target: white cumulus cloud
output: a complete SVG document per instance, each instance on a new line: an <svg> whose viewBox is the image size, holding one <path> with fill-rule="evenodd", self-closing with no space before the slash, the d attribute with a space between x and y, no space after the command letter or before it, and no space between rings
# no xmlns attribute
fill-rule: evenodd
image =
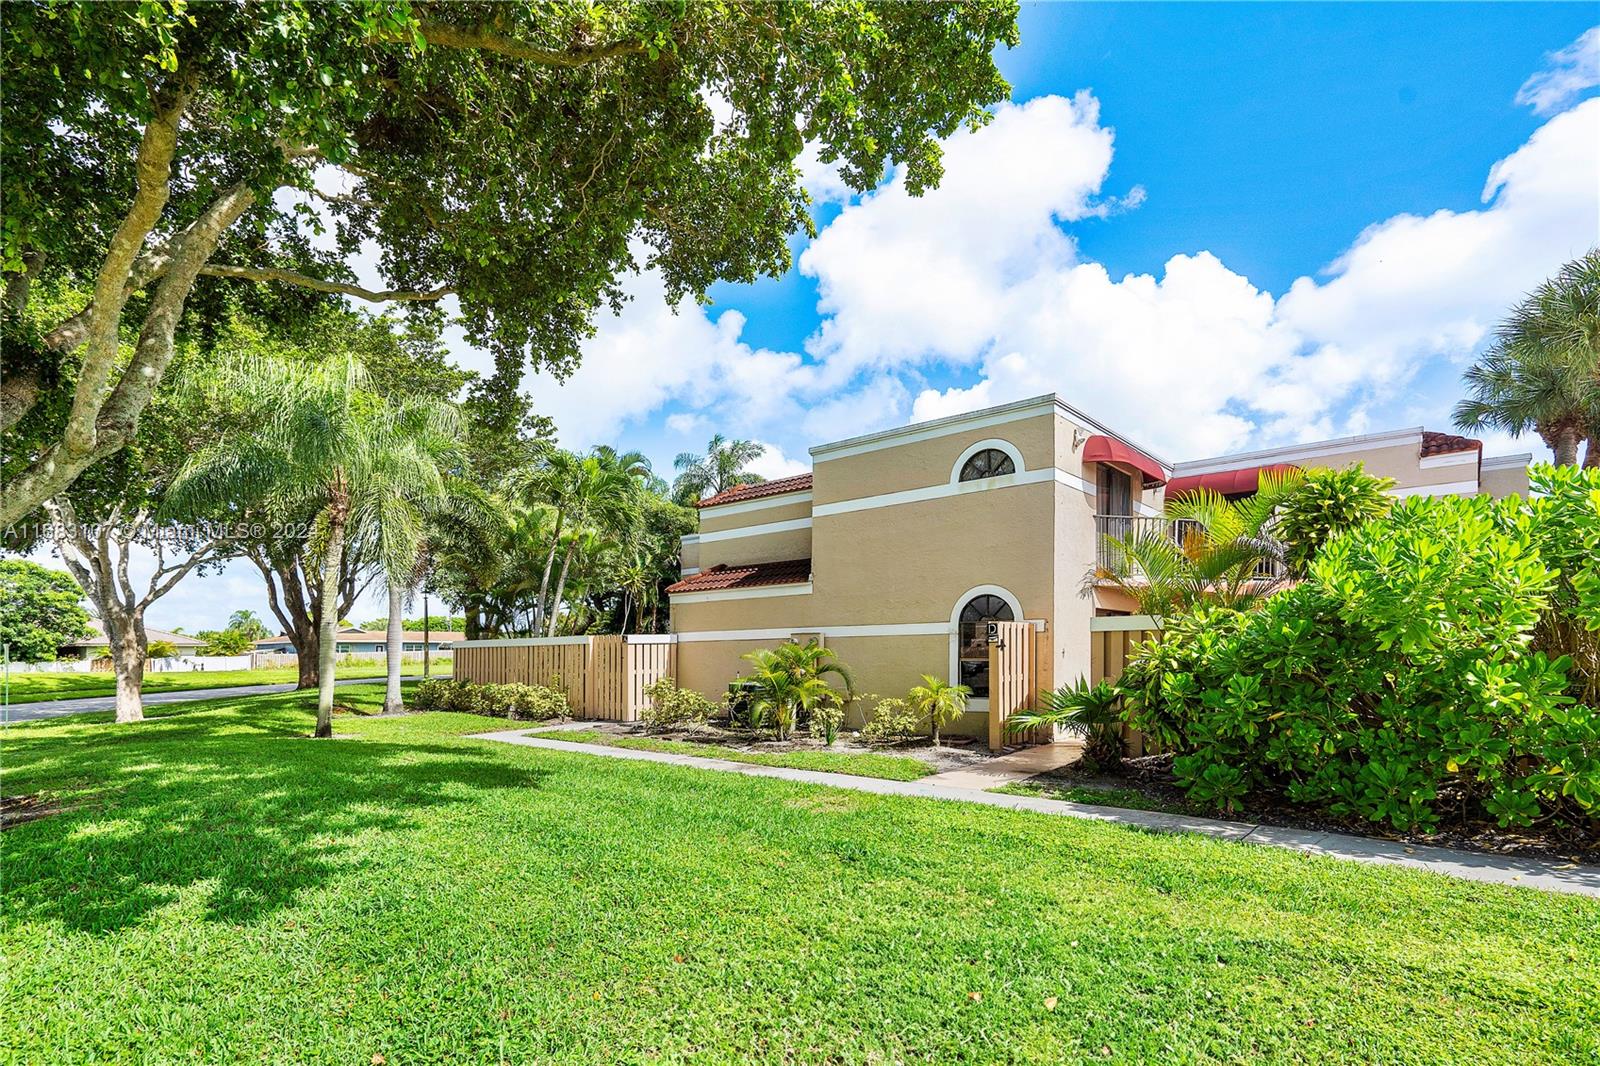
<svg viewBox="0 0 1600 1066"><path fill-rule="evenodd" d="M1548 54L1546 67L1529 77L1520 88L1515 99L1518 104L1529 106L1539 115L1551 115L1560 111L1584 92L1600 84L1600 25L1588 30L1567 47Z"/></svg>

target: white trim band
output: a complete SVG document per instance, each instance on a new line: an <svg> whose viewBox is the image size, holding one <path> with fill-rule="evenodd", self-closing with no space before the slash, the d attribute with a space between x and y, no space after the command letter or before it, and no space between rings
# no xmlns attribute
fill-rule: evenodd
<svg viewBox="0 0 1600 1066"><path fill-rule="evenodd" d="M1419 466L1424 469L1428 469L1473 464L1479 461L1479 453L1474 449L1464 451L1447 453L1429 456L1424 456L1419 459Z"/></svg>
<svg viewBox="0 0 1600 1066"><path fill-rule="evenodd" d="M1442 484L1426 485L1392 489L1389 494L1396 497L1458 495L1477 495L1480 489L1479 481L1473 480Z"/></svg>
<svg viewBox="0 0 1600 1066"><path fill-rule="evenodd" d="M1407 444L1421 445L1423 429L1415 427L1281 448L1234 454L1176 464L1172 467L1173 477L1219 472L1247 466L1266 465L1272 463L1293 463Z"/></svg>
<svg viewBox="0 0 1600 1066"><path fill-rule="evenodd" d="M812 524L812 518L803 518L710 532L701 532L698 536L698 542L702 544L747 537L809 529Z"/></svg>
<svg viewBox="0 0 1600 1066"><path fill-rule="evenodd" d="M1090 621L1090 632L1117 632L1155 630L1160 628L1156 619L1149 615L1129 615L1127 616L1093 616Z"/></svg>

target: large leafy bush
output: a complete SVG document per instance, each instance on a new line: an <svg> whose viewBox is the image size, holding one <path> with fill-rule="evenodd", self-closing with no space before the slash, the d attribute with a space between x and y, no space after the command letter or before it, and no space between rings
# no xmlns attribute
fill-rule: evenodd
<svg viewBox="0 0 1600 1066"><path fill-rule="evenodd" d="M1435 827L1445 789L1466 814L1488 813L1502 824L1526 824L1549 812L1592 817L1600 810L1600 715L1593 706L1595 640L1600 626L1600 472L1540 467L1533 474L1533 499L1415 498L1398 503L1388 519L1368 523L1328 541L1304 582L1247 613L1212 607L1169 621L1161 641L1146 645L1122 678L1135 725L1178 752L1173 769L1192 796L1231 810L1249 790L1264 788L1405 829Z"/></svg>
<svg viewBox="0 0 1600 1066"><path fill-rule="evenodd" d="M1282 545L1284 558L1292 574L1302 577L1320 549L1334 536L1387 514L1395 501L1387 492L1395 483L1393 479L1367 474L1360 462L1341 469L1318 468L1307 471L1304 480L1278 504L1272 525L1272 533Z"/></svg>
<svg viewBox="0 0 1600 1066"><path fill-rule="evenodd" d="M570 707L566 694L556 688L518 683L498 684L481 684L445 679L429 679L418 684L412 696L412 706L423 711L446 711L512 719L541 721L570 715Z"/></svg>
<svg viewBox="0 0 1600 1066"><path fill-rule="evenodd" d="M639 712L641 722L649 729L665 729L673 726L704 723L716 709L716 705L702 694L692 689L680 688L672 677L663 677L645 687L644 693L650 702Z"/></svg>

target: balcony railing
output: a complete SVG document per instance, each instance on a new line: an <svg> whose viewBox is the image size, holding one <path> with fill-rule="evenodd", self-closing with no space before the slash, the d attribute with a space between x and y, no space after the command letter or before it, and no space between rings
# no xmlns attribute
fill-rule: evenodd
<svg viewBox="0 0 1600 1066"><path fill-rule="evenodd" d="M1198 533L1202 528L1200 523L1190 520L1174 520L1158 516L1095 515L1096 541L1096 568L1126 572L1125 551L1119 541L1126 541L1130 535L1136 539L1152 536L1164 536L1181 545L1190 532ZM1284 577L1286 570L1280 559L1266 558L1257 565L1255 576L1266 581Z"/></svg>

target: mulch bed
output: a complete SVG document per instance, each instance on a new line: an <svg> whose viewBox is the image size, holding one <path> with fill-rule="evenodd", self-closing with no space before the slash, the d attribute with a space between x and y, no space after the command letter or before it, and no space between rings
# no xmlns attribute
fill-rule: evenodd
<svg viewBox="0 0 1600 1066"><path fill-rule="evenodd" d="M1437 833L1400 833L1362 818L1335 816L1321 809L1294 804L1277 795L1262 793L1250 794L1243 809L1229 815L1189 800L1176 782L1171 769L1171 754L1122 760L1121 773L1087 774L1070 767L1031 779L1038 784L1096 788L1119 788L1135 790L1171 812L1259 823L1277 827L1340 833L1411 844L1460 848L1485 853L1600 864L1600 823L1501 828L1493 822L1441 818ZM1440 810L1448 810L1453 806L1450 791L1441 789Z"/></svg>
<svg viewBox="0 0 1600 1066"><path fill-rule="evenodd" d="M887 743L869 744L859 740L847 731L841 731L831 748L805 734L797 734L785 740L776 740L768 733L709 724L647 732L640 727L575 719L569 728L596 729L622 736L639 736L654 739L730 747L749 752L783 753L812 751L845 754L873 753L910 756L921 759L941 771L969 768L989 760L992 756L983 745L970 742L972 738L945 738L937 750L928 738L913 738Z"/></svg>

